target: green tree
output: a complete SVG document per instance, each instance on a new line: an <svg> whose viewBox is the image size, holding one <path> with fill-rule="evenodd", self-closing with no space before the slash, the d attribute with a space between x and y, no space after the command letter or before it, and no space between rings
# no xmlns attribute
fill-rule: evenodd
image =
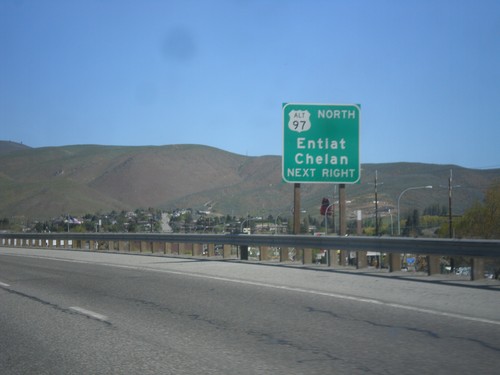
<svg viewBox="0 0 500 375"><path fill-rule="evenodd" d="M455 224L455 230L458 237L492 239L496 239L500 238L500 182L496 182L492 187L487 190L483 202L477 202L468 210L464 214L460 220Z"/></svg>
<svg viewBox="0 0 500 375"><path fill-rule="evenodd" d="M9 229L9 224L10 226L9 220L8 218L4 218L0 220L0 229L4 230Z"/></svg>
<svg viewBox="0 0 500 375"><path fill-rule="evenodd" d="M415 209L412 214L413 215L408 215L403 232L403 236L417 236L421 234L420 221L420 216L418 210Z"/></svg>

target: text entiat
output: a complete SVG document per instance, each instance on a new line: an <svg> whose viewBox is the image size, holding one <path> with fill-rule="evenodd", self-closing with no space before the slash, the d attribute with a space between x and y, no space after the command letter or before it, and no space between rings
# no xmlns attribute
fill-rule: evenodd
<svg viewBox="0 0 500 375"><path fill-rule="evenodd" d="M297 149L333 149L331 150L339 149L346 150L346 142L344 138L337 140L326 138L311 139L307 140L303 137L297 137Z"/></svg>

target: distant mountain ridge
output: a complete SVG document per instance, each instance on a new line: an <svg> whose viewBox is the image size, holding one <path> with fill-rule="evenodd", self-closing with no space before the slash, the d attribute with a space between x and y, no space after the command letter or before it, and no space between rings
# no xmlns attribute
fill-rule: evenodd
<svg viewBox="0 0 500 375"><path fill-rule="evenodd" d="M129 210L152 207L170 210L177 208L192 208L196 210L207 210L207 204L212 212L221 214L266 216L289 212L293 202L293 185L281 181L281 156L247 157L204 145L130 146L79 145L55 147L33 148L12 142L0 141L0 217L48 218L66 214L79 215L90 213ZM433 185L434 189L416 190L405 195L401 209L424 208L432 204L448 205L448 172L453 168L453 183L461 186L453 190L454 213L460 213L482 198L485 190L496 180L500 179L500 169L482 170L468 169L457 166L414 163L363 164L361 183L346 187L349 215L360 209L366 217L373 213L374 199L374 173L378 171L378 197L380 210L394 209L399 195L407 187ZM301 184L301 206L313 216L319 216L319 206L324 195L333 201L334 184Z"/></svg>

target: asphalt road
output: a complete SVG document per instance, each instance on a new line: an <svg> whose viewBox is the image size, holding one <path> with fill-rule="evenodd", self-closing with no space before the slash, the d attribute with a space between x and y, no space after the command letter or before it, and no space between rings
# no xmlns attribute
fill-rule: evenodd
<svg viewBox="0 0 500 375"><path fill-rule="evenodd" d="M0 374L455 374L459 373L496 374L500 372L500 288L496 282L464 282L451 285L444 279L404 279L375 274L303 269L222 261L205 261L175 258L94 253L73 251L0 248Z"/></svg>

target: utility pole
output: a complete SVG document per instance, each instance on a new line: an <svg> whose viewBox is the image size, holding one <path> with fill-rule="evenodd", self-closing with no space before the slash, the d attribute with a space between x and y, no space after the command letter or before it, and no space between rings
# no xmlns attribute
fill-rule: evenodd
<svg viewBox="0 0 500 375"><path fill-rule="evenodd" d="M449 197L448 202L449 208L448 206L449 224L449 238L453 238L454 236L453 232L452 211L452 190L455 186L455 188L461 187L461 185L452 185L452 169L450 169L450 173L448 187Z"/></svg>
<svg viewBox="0 0 500 375"><path fill-rule="evenodd" d="M374 184L375 192L375 232L376 236L379 236L379 229L378 210L378 193L377 188L378 176L378 172L376 169L375 174Z"/></svg>
<svg viewBox="0 0 500 375"><path fill-rule="evenodd" d="M452 171L450 168L450 174L448 187L449 193L449 200L448 198L449 208L448 212L449 214L449 238L453 238L452 219Z"/></svg>
<svg viewBox="0 0 500 375"><path fill-rule="evenodd" d="M378 209L378 184L379 186L378 179L378 172L376 169L375 174L374 181L373 186L374 184L375 200L375 235L378 236L379 236L379 228ZM379 183L382 184L384 183Z"/></svg>
<svg viewBox="0 0 500 375"><path fill-rule="evenodd" d="M452 182L452 169L450 169L450 173L448 187L448 213L449 219L448 217L449 225L449 238L453 238L454 237L453 233L452 212L452 191L453 187ZM454 270L455 266L454 258L450 256L450 266L452 271ZM460 185L455 185L455 187L460 187Z"/></svg>

